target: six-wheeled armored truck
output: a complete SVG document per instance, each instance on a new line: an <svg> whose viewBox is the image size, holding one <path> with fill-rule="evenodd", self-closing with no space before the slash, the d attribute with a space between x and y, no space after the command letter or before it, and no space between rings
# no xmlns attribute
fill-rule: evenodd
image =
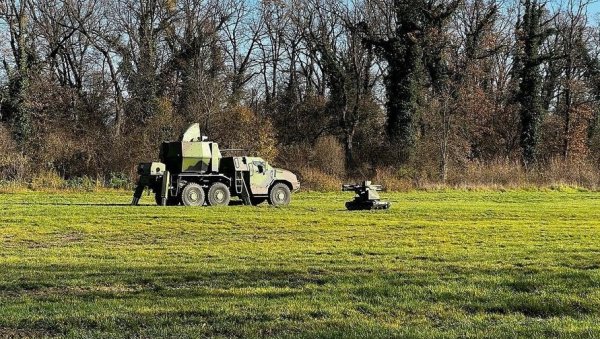
<svg viewBox="0 0 600 339"><path fill-rule="evenodd" d="M199 124L194 124L186 130L179 142L163 142L160 151L160 162L142 163L138 165L139 178L131 205L138 204L145 189L148 188L153 191L157 205L172 205L199 206L206 204L210 206L229 205L231 197L239 197L245 205L257 205L267 200L270 205L280 206L289 204L291 200L291 193L299 189L299 182L296 175L289 171L270 166L268 162L259 157L241 156L233 156L223 157L217 143L208 141L206 137L201 135Z"/></svg>

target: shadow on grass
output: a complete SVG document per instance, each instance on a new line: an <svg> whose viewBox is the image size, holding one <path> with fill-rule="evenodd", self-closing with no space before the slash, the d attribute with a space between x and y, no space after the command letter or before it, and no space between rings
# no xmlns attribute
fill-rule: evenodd
<svg viewBox="0 0 600 339"><path fill-rule="evenodd" d="M129 203L77 203L55 202L45 202L41 203L35 202L8 202L3 204L6 206L9 205L40 206L93 206L104 207L129 206L133 206ZM147 205L139 205L142 206L157 206L149 204Z"/></svg>
<svg viewBox="0 0 600 339"><path fill-rule="evenodd" d="M27 324L21 324L15 332L41 334L49 337L138 338L206 338L210 337L227 338L255 338L264 337L305 338L378 338L407 337L401 334L407 330L395 328L383 322L377 323L365 318L345 319L323 318L321 312L310 312L304 317L288 317L289 313L274 312L267 309L232 309L200 307L187 307L183 309L166 311L162 310L130 310L108 318L91 314L65 315L58 322L42 318L38 318ZM422 333L425 329L422 323L418 330Z"/></svg>
<svg viewBox="0 0 600 339"><path fill-rule="evenodd" d="M7 206L13 205L32 206L87 206L110 207L121 207L125 206L140 207L149 207L147 206L160 207L153 203L140 203L139 205L135 206L130 203L90 203L72 202L74 203L66 202L7 202L2 205ZM243 201L239 200L232 200L229 204L229 206L244 206ZM179 205L177 206L164 206L171 208L183 208L187 206ZM207 208L207 205L202 206ZM267 205L265 203L260 205Z"/></svg>
<svg viewBox="0 0 600 339"><path fill-rule="evenodd" d="M62 335L82 331L108 333L121 330L137 332L146 329L154 331L170 326L179 326L182 332L187 325L198 334L207 333L211 335L244 336L249 334L247 326L256 330L272 329L274 335L303 330L298 324L309 322L324 331L323 322L330 321L332 316L327 309L342 309L360 317L383 319L401 314L446 317L447 313L437 314L438 307L468 316L483 314L498 316L522 315L529 318L546 319L557 317L579 317L599 314L600 306L596 301L581 296L597 286L589 273L581 271L576 275L559 272L542 272L534 281L530 274L514 269L499 270L482 274L496 277L484 283L474 283L474 278L483 273L479 270L463 271L458 279L455 271L390 271L383 269L358 270L350 267L337 270L258 267L217 270L166 266L133 267L106 265L44 264L2 264L0 268L4 273L0 283L0 299L4 298L4 305L18 308L24 298L28 301L23 312L25 317L35 317L30 312L50 305L58 311L38 319L24 329ZM114 314L107 318L94 316L104 305L119 305ZM301 313L280 314L286 305L296 305ZM9 326L0 318L0 328ZM274 329L273 323L284 324ZM342 326L341 331L352 329Z"/></svg>

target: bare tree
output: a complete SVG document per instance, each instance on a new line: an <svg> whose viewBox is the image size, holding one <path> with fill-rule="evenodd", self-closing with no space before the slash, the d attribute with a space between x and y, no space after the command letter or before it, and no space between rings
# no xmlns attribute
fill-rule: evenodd
<svg viewBox="0 0 600 339"><path fill-rule="evenodd" d="M264 18L251 8L249 4L242 1L237 4L233 11L232 20L223 25L224 45L223 49L227 58L226 62L230 68L231 88L230 101L235 103L241 100L243 96L244 86L250 82L253 78L259 74L257 52L259 43L263 36L265 23Z"/></svg>
<svg viewBox="0 0 600 339"><path fill-rule="evenodd" d="M557 109L564 119L562 150L562 155L565 160L569 158L572 152L575 134L582 134L575 131L578 119L587 117L582 117L578 116L586 102L590 99L582 92L585 74L585 56L587 52L588 39L587 28L587 15L586 11L590 1L582 0L569 0L567 4L566 10L562 12L557 21L557 34L560 45L557 49L561 55L562 60L553 64L561 65L562 79L562 92Z"/></svg>
<svg viewBox="0 0 600 339"><path fill-rule="evenodd" d="M358 21L359 9L353 6L345 6L338 2L325 0L315 0L304 3L301 8L296 12L295 21L302 31L310 54L319 65L327 84L329 95L328 111L334 115L335 123L334 130L340 128L345 151L346 164L349 169L355 167L355 161L353 151L353 144L354 136L360 123L364 121L367 115L362 107L365 101L372 100L371 91L374 84L371 72L373 65L373 54L370 49L365 49L362 43L362 35L354 28Z"/></svg>

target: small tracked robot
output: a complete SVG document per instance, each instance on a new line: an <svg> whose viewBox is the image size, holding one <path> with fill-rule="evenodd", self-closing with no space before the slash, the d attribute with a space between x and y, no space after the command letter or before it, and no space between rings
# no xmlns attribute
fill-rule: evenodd
<svg viewBox="0 0 600 339"><path fill-rule="evenodd" d="M365 181L361 184L347 184L342 186L342 191L354 191L356 195L353 201L346 202L346 208L349 210L366 210L389 209L391 203L386 201L381 201L378 192L383 190L382 185L374 185L369 181Z"/></svg>

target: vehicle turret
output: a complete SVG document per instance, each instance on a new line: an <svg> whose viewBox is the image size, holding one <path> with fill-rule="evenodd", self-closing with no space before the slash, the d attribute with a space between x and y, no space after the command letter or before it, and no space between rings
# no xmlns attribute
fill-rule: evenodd
<svg viewBox="0 0 600 339"><path fill-rule="evenodd" d="M162 143L160 151L160 159L166 166L167 170L174 174L185 172L212 173L217 173L219 169L220 161L222 157L218 144L214 142L207 141L207 137L201 135L199 125L197 123L190 126L183 135L180 141Z"/></svg>

